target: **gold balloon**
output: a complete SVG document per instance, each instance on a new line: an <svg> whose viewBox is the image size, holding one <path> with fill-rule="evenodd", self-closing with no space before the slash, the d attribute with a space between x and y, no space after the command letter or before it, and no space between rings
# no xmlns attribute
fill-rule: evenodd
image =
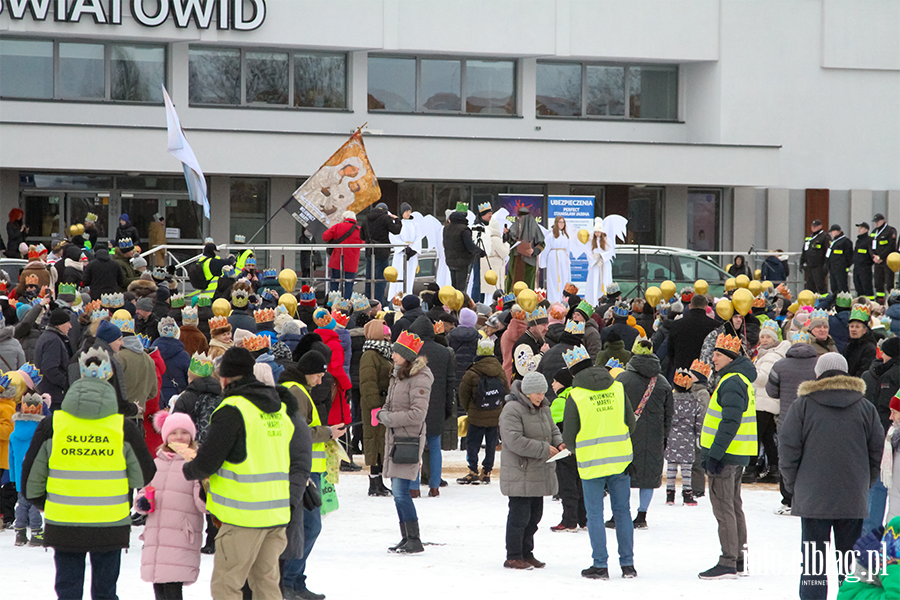
<svg viewBox="0 0 900 600"><path fill-rule="evenodd" d="M449 307L455 296L456 291L451 285L447 285L440 288L438 295L439 298L442 303L443 304Z"/></svg>
<svg viewBox="0 0 900 600"><path fill-rule="evenodd" d="M763 288L761 282L757 280L752 280L749 284L747 289L752 293L754 297L760 294Z"/></svg>
<svg viewBox="0 0 900 600"><path fill-rule="evenodd" d="M676 291L676 284L670 280L666 280L661 283L659 287L663 299L667 301L675 295Z"/></svg>
<svg viewBox="0 0 900 600"><path fill-rule="evenodd" d="M895 273L900 269L900 253L896 252L891 252L888 256L886 261L889 268Z"/></svg>
<svg viewBox="0 0 900 600"><path fill-rule="evenodd" d="M278 276L278 280L285 292L293 292L297 282L297 275L295 271L291 269L283 269Z"/></svg>
<svg viewBox="0 0 900 600"><path fill-rule="evenodd" d="M455 294L451 302L448 306L454 311L458 312L463 307L464 301L464 297L461 291L455 290Z"/></svg>
<svg viewBox="0 0 900 600"><path fill-rule="evenodd" d="M709 285L706 281L702 279L698 279L694 284L694 289L696 294L703 295L707 294L709 289Z"/></svg>
<svg viewBox="0 0 900 600"><path fill-rule="evenodd" d="M732 263L730 263L726 265L724 269L726 272L730 272L731 266L732 268Z"/></svg>
<svg viewBox="0 0 900 600"><path fill-rule="evenodd" d="M734 308L740 315L744 316L748 314L751 310L754 297L750 290L746 288L741 288L736 290L733 296L732 301Z"/></svg>
<svg viewBox="0 0 900 600"><path fill-rule="evenodd" d="M516 300L520 307L527 312L532 312L538 304L538 298L536 293L532 290L526 288L517 295Z"/></svg>
<svg viewBox="0 0 900 600"><path fill-rule="evenodd" d="M816 298L814 293L808 290L803 289L798 295L797 300L800 306L814 306Z"/></svg>
<svg viewBox="0 0 900 600"><path fill-rule="evenodd" d="M581 243L585 244L589 241L590 237L590 233L585 229L580 229L577 234L578 239Z"/></svg>
<svg viewBox="0 0 900 600"><path fill-rule="evenodd" d="M392 283L397 281L398 276L398 272L396 268L392 266L389 266L384 269L383 274L384 277L387 281Z"/></svg>
<svg viewBox="0 0 900 600"><path fill-rule="evenodd" d="M762 282L763 289L765 290L772 289L776 286L770 281L767 280Z"/></svg>
<svg viewBox="0 0 900 600"><path fill-rule="evenodd" d="M734 290L736 287L736 283L734 278L730 278L725 281L725 290L728 291Z"/></svg>
<svg viewBox="0 0 900 600"><path fill-rule="evenodd" d="M219 298L214 301L212 305L212 311L215 316L222 316L226 317L230 315L231 311L231 305L227 299L223 298Z"/></svg>
<svg viewBox="0 0 900 600"><path fill-rule="evenodd" d="M278 304L284 306L287 310L289 315L293 318L295 317L298 304L296 297L290 293L286 293L279 296L278 300Z"/></svg>
<svg viewBox="0 0 900 600"><path fill-rule="evenodd" d="M750 278L747 276L742 274L735 278L735 283L738 288L747 288L750 282Z"/></svg>
<svg viewBox="0 0 900 600"><path fill-rule="evenodd" d="M498 276L496 272L492 270L487 270L484 275L484 279L487 284L492 286L496 285L498 280Z"/></svg>
<svg viewBox="0 0 900 600"><path fill-rule="evenodd" d="M793 302L788 308L788 312L792 314L796 314L798 311L800 306L798 302Z"/></svg>
<svg viewBox="0 0 900 600"><path fill-rule="evenodd" d="M720 299L716 305L716 312L719 317L726 321L731 319L734 313L734 308L731 301L727 299Z"/></svg>
<svg viewBox="0 0 900 600"><path fill-rule="evenodd" d="M760 269L756 269L754 272L754 279L757 280L761 280L761 271Z"/></svg>
<svg viewBox="0 0 900 600"><path fill-rule="evenodd" d="M645 298L651 306L656 307L660 302L662 295L660 288L655 286L651 286L647 288L645 294Z"/></svg>
<svg viewBox="0 0 900 600"><path fill-rule="evenodd" d="M514 283L513 288L513 292L517 297L523 290L527 289L527 283L520 281Z"/></svg>

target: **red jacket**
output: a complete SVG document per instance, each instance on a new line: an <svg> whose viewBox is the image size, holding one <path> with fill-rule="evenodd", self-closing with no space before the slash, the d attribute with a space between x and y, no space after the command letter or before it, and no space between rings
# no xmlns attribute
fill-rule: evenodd
<svg viewBox="0 0 900 600"><path fill-rule="evenodd" d="M349 407L346 398L347 392L353 386L344 368L344 351L337 333L333 330L318 328L313 332L320 335L324 343L328 346L332 353L330 363L327 368L328 373L333 377L337 388L328 417L328 425L351 422Z"/></svg>
<svg viewBox="0 0 900 600"><path fill-rule="evenodd" d="M152 424L152 417L159 409L159 394L154 398L146 401L143 423L145 434L145 440L151 455L155 455L158 449L162 444L162 439L160 433L155 430ZM155 363L158 390L162 390L162 374L165 373L166 367L165 363L158 350L154 348L150 356Z"/></svg>
<svg viewBox="0 0 900 600"><path fill-rule="evenodd" d="M357 224L355 219L347 219L327 229L322 235L322 238L325 243L336 241L346 234L349 229L353 227L354 231L345 239L340 243L353 244L360 244L364 243L360 236L360 229ZM359 247L349 249L334 249L329 260L329 269L341 270L355 274L358 270L360 251ZM343 256L343 267L342 264L342 254Z"/></svg>

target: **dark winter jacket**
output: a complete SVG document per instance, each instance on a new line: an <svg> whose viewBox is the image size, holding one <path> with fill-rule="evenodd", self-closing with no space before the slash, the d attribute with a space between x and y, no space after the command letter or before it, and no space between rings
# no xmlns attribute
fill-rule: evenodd
<svg viewBox="0 0 900 600"><path fill-rule="evenodd" d="M786 280L786 275L784 267L777 256L772 255L766 258L761 268L761 279L765 281L770 281L775 284L781 283Z"/></svg>
<svg viewBox="0 0 900 600"><path fill-rule="evenodd" d="M321 384L308 390L316 407L322 423L326 423L331 409L333 399L332 395L333 391L334 379L330 372L326 371ZM294 350L293 359L296 363L304 353L311 350L317 351L324 357L326 365L330 365L332 358L332 350L323 340L318 333L310 332L301 338ZM299 382L305 383L305 380Z"/></svg>
<svg viewBox="0 0 900 600"><path fill-rule="evenodd" d="M668 345L669 369L689 368L693 361L699 358L704 341L709 333L718 328L716 320L706 315L705 309L691 309L680 319L673 322L669 328Z"/></svg>
<svg viewBox="0 0 900 600"><path fill-rule="evenodd" d="M369 210L364 228L363 227L362 238L367 242L375 244L390 244L389 234L397 235L401 232L402 226L402 220L398 217L392 217L386 209L374 207ZM378 260L386 260L390 258L392 252L390 248L376 248L374 249L367 249L367 255L373 255Z"/></svg>
<svg viewBox="0 0 900 600"><path fill-rule="evenodd" d="M481 336L476 328L470 327L455 327L447 336L447 340L455 355L457 364L455 375L456 381L461 381L468 368L472 365L475 360L477 352L477 346Z"/></svg>
<svg viewBox="0 0 900 600"><path fill-rule="evenodd" d="M115 245L118 246L118 241L129 237L134 245L138 245L140 242L139 234L137 228L129 221L125 226L117 225L115 240Z"/></svg>
<svg viewBox="0 0 900 600"><path fill-rule="evenodd" d="M501 380L509 393L509 383L499 360L492 356L479 356L467 370L461 379L459 390L460 404L467 414L469 425L481 427L498 427L500 415L503 409L502 405L498 408L490 410L483 409L478 406L477 392L481 378L492 377Z"/></svg>
<svg viewBox="0 0 900 600"><path fill-rule="evenodd" d="M830 255L827 260L829 269L829 273L836 277L842 276L846 277L848 271L853 262L853 242L841 233L841 236L831 241L830 248Z"/></svg>
<svg viewBox="0 0 900 600"><path fill-rule="evenodd" d="M787 415L783 415L778 428L779 450L779 467L786 492L793 494L792 515L817 519L862 519L868 516L868 492L879 476L885 433L876 410L863 396L864 386L863 381L837 371L825 372L820 379L802 384L796 401Z"/></svg>
<svg viewBox="0 0 900 600"><path fill-rule="evenodd" d="M577 336L563 332L560 337L560 341L545 351L536 371L545 376L548 385L547 396L551 401L557 396L552 388L552 384L555 374L566 367L563 356L565 352L572 350L575 346L583 344L583 336Z"/></svg>
<svg viewBox="0 0 900 600"><path fill-rule="evenodd" d="M90 261L84 269L83 284L90 289L91 300L97 300L104 294L115 293L126 287L124 275L118 263L112 260L107 249L100 248L95 251L95 259Z"/></svg>
<svg viewBox="0 0 900 600"><path fill-rule="evenodd" d="M743 356L737 356L730 364L719 371L720 382L716 390L717 400L721 408L722 416L713 441L710 448L701 448L701 455L704 460L709 456L726 464L748 466L750 457L746 456L728 454L726 451L737 433L744 413L747 409L749 399L747 385L738 377L731 377L726 380L722 381L725 376L732 373L743 375L752 384L757 378L756 370L750 360ZM773 373L778 364L776 362Z"/></svg>
<svg viewBox="0 0 900 600"><path fill-rule="evenodd" d="M572 390L581 389L597 391L609 389L615 381L605 368L595 366L587 368L576 374L573 381ZM564 408L563 430L563 440L567 448L571 451L576 448L576 439L581 427L580 416L576 403L571 397L571 391ZM626 399L624 406L623 420L633 434L636 425L634 412L632 408L632 402L626 389L625 393ZM640 403L640 397L635 401Z"/></svg>
<svg viewBox="0 0 900 600"><path fill-rule="evenodd" d="M101 525L79 526L46 522L44 529L44 545L63 552L104 552L128 548L130 539L130 514L120 521ZM27 482L25 496L33 504L43 509L47 491L46 486L50 471L49 461L52 451L53 423L55 414L41 421L36 430L22 467L22 479ZM86 419L98 419L114 415L118 411L115 390L105 381L94 378L83 378L73 383L65 397L60 409L75 417ZM156 471L156 467L144 441L143 431L129 419L123 421L124 443L123 450L126 461L126 473L129 488L139 488L150 483ZM91 483L84 482L85 487Z"/></svg>
<svg viewBox="0 0 900 600"><path fill-rule="evenodd" d="M615 379L623 384L627 396L630 401L632 410L636 412L652 378L656 377L655 386L637 421L632 435L633 459L630 470L632 488L658 488L662 480L665 446L671 427L674 414L674 403L671 384L660 373L659 359L654 355L633 355L624 372Z"/></svg>
<svg viewBox="0 0 900 600"><path fill-rule="evenodd" d="M386 399L393 368L393 364L381 350L367 347L362 353L359 368L360 390L361 398L360 403L363 425L363 449L367 466L383 463L383 456L385 448L385 427L381 424L373 426L370 419L366 419L365 415L370 415L372 410L383 407ZM385 339L382 343L387 345L387 350L390 350L390 343ZM373 340L372 344L379 344Z"/></svg>
<svg viewBox="0 0 900 600"><path fill-rule="evenodd" d="M187 374L190 364L190 357L185 350L182 342L174 338L160 337L150 346L157 348L166 365L166 371L162 377L162 387L160 391L160 407L165 408L168 404L169 399L174 395L188 389Z"/></svg>
<svg viewBox="0 0 900 600"><path fill-rule="evenodd" d="M631 352L626 349L624 341L620 340L607 342L604 349L598 354L595 363L598 366L605 366L610 359L614 358L620 361L623 365L627 365L632 357Z"/></svg>
<svg viewBox="0 0 900 600"><path fill-rule="evenodd" d="M69 387L68 368L72 354L67 337L54 327L48 327L40 336L35 347L36 365L43 376L41 381L38 385L38 392L47 393L51 395L51 410L59 409L63 401L66 391Z"/></svg>
<svg viewBox="0 0 900 600"><path fill-rule="evenodd" d="M884 430L888 430L891 424L890 417L890 400L900 389L900 359L893 358L885 362L879 359L874 361L868 372L862 376L866 386L865 393L866 398L876 407Z"/></svg>
<svg viewBox="0 0 900 600"><path fill-rule="evenodd" d="M588 319L585 323L584 344L586 349L591 357L594 358L599 354L602 348L603 344L601 337L601 332L596 322L592 319Z"/></svg>
<svg viewBox="0 0 900 600"><path fill-rule="evenodd" d="M766 394L774 399L780 399L779 414L783 416L787 414L791 406L797 397L798 389L803 382L816 379L815 368L817 360L817 355L814 349L809 344L794 344L787 352L784 358L775 363L770 373L766 387Z"/></svg>
<svg viewBox="0 0 900 600"><path fill-rule="evenodd" d="M874 336L871 331L867 329L863 335L857 339L850 338L842 354L846 358L848 365L848 374L852 377L862 377L864 373L868 371L876 357L876 344Z"/></svg>
<svg viewBox="0 0 900 600"><path fill-rule="evenodd" d="M349 373L352 388L358 390L360 386L360 363L363 350L361 350L366 340L363 328L359 327L353 329L347 330L350 336L350 351L345 358L349 358Z"/></svg>
<svg viewBox="0 0 900 600"><path fill-rule="evenodd" d="M638 338L639 333L636 329L628 325L625 318L618 318L613 320L613 324L603 328L600 334L602 342L605 346L607 342L607 338L610 332L614 331L618 333L624 344L625 349L629 350L633 347L634 341Z"/></svg>
<svg viewBox="0 0 900 600"><path fill-rule="evenodd" d="M25 356L25 361L35 363L35 349L39 338L43 330L37 322L42 313L44 307L39 304L35 304L15 326L15 336L22 346ZM70 348L74 351L76 347L77 342L69 335ZM81 328L76 316L75 321L78 325L79 332ZM74 325L69 333L72 334L75 330Z"/></svg>
<svg viewBox="0 0 900 600"><path fill-rule="evenodd" d="M408 311L405 311L401 317L397 319L391 329L391 340L395 342L400 333L404 331L408 331L414 322L420 317L425 316L425 312L420 308L415 308Z"/></svg>
<svg viewBox="0 0 900 600"><path fill-rule="evenodd" d="M437 436L442 434L446 420L452 417L456 418L455 398L456 382L456 364L451 350L435 342L433 324L426 316L420 316L408 330L418 336L425 342L418 356L426 356L433 378L433 382L426 420L427 436Z"/></svg>
<svg viewBox="0 0 900 600"><path fill-rule="evenodd" d="M452 270L464 270L472 264L479 252L472 237L472 233L468 226L466 215L461 212L452 212L449 218L449 223L444 226L443 242L447 266Z"/></svg>
<svg viewBox="0 0 900 600"><path fill-rule="evenodd" d="M25 240L25 232L20 229L23 223L21 219L16 221L9 221L6 226L7 236L5 255L10 258L21 258L19 247Z"/></svg>
<svg viewBox="0 0 900 600"><path fill-rule="evenodd" d="M839 353L843 353L850 339L849 334L849 323L850 309L839 309L834 315L829 315L828 319L829 325L829 334L832 338Z"/></svg>
<svg viewBox="0 0 900 600"><path fill-rule="evenodd" d="M151 341L155 341L159 336L159 320L157 316L151 312L147 318L148 319L143 319L138 316L135 316L135 335L144 335L150 338Z"/></svg>
<svg viewBox="0 0 900 600"><path fill-rule="evenodd" d="M125 292L130 284L137 279L138 275L131 263L131 259L123 254L120 249L114 249L113 259L119 266L123 274L123 281L120 285L118 291Z"/></svg>
<svg viewBox="0 0 900 600"><path fill-rule="evenodd" d="M196 379L188 384L187 389L181 393L172 410L173 413L184 413L190 416L197 430L196 440L200 445L204 444L207 438L211 413L218 407L222 400L222 388L218 380L213 377L205 377Z"/></svg>
<svg viewBox="0 0 900 600"><path fill-rule="evenodd" d="M250 311L246 308L234 308L231 314L228 318L228 322L232 325L233 330L232 334L238 329L243 329L255 334L257 333L257 328L255 319Z"/></svg>

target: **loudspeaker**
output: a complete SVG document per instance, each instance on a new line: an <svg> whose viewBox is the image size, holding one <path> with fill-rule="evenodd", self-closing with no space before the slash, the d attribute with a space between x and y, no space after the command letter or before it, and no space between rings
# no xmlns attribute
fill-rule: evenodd
<svg viewBox="0 0 900 600"><path fill-rule="evenodd" d="M652 208L651 199L638 197L629 199L628 204L628 230L637 233L649 233L652 229Z"/></svg>

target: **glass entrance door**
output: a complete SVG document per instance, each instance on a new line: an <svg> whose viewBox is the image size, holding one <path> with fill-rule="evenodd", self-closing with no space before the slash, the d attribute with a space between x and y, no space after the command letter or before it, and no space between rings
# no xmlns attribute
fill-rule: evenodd
<svg viewBox="0 0 900 600"><path fill-rule="evenodd" d="M96 194L68 193L66 197L67 219L64 234L69 235L68 227L74 224L83 224L88 213L92 213L97 216L98 220L95 225L97 231L98 239L107 239L110 233L109 226L109 194L101 196Z"/></svg>
<svg viewBox="0 0 900 600"><path fill-rule="evenodd" d="M25 195L25 211L26 241L30 244L42 243L49 248L60 238L62 232L60 218L60 212L66 194L59 192L43 193L29 194Z"/></svg>

